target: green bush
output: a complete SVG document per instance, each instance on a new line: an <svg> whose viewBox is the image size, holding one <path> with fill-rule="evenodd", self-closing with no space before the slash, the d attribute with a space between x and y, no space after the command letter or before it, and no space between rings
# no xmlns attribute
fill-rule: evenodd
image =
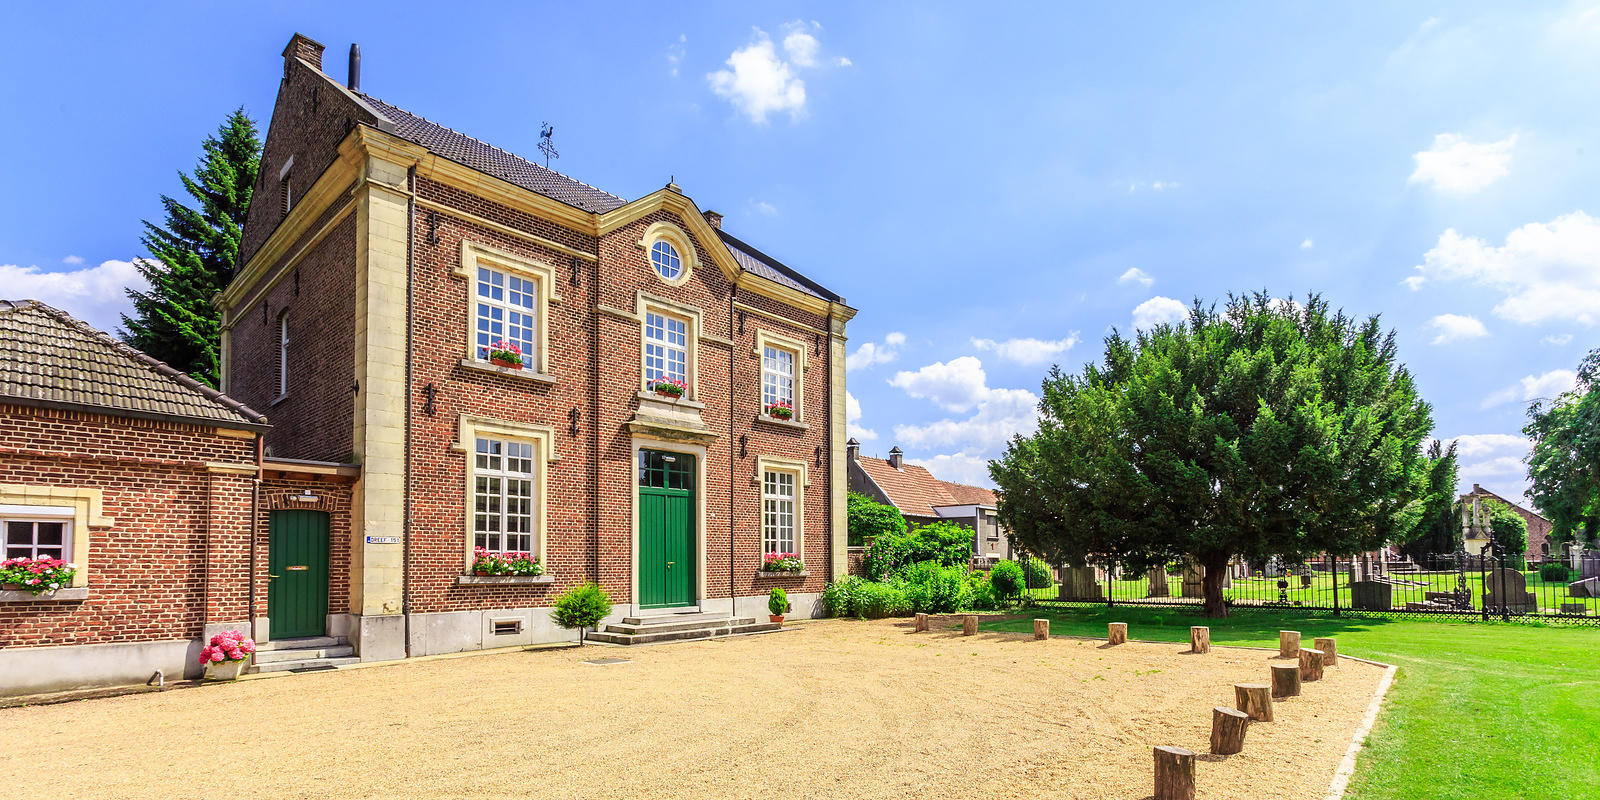
<svg viewBox="0 0 1600 800"><path fill-rule="evenodd" d="M953 613L969 606L974 593L967 579L967 570L960 567L945 566L933 561L924 561L912 564L904 569L897 579L904 589L913 611L929 613Z"/></svg>
<svg viewBox="0 0 1600 800"><path fill-rule="evenodd" d="M1001 560L990 569L989 578L996 598L1002 601L1008 601L1022 595L1026 578L1022 567L1014 561L1008 560Z"/></svg>
<svg viewBox="0 0 1600 800"><path fill-rule="evenodd" d="M973 531L951 522L936 522L902 533L889 533L878 536L868 547L864 555L863 567L868 578L875 581L881 581L896 574L910 565L930 561L945 566L953 567L967 565L971 559Z"/></svg>
<svg viewBox="0 0 1600 800"><path fill-rule="evenodd" d="M856 492L849 492L847 496L847 527L848 545L852 547L863 546L886 534L903 534L907 528L907 522L899 510L891 506L876 502L869 496Z"/></svg>
<svg viewBox="0 0 1600 800"><path fill-rule="evenodd" d="M912 613L912 607L905 586L897 581L889 583L865 583L861 588L856 610L857 616L872 619L899 616L906 616Z"/></svg>
<svg viewBox="0 0 1600 800"><path fill-rule="evenodd" d="M768 606L770 615L780 616L786 614L789 608L789 602L787 598L785 590L780 587L774 587L769 594Z"/></svg>
<svg viewBox="0 0 1600 800"><path fill-rule="evenodd" d="M1040 558L1030 557L1024 563L1028 588L1050 588L1054 583L1050 566Z"/></svg>
<svg viewBox="0 0 1600 800"><path fill-rule="evenodd" d="M1539 569L1539 576L1543 581L1551 583L1568 582L1571 578L1571 573L1569 569L1566 565L1559 563L1548 563L1543 565Z"/></svg>
<svg viewBox="0 0 1600 800"><path fill-rule="evenodd" d="M577 629L580 633L580 644L583 640L583 633L586 628L593 627L611 613L612 607L608 594L600 587L593 583L585 583L574 587L557 598L554 604L552 616L557 625L567 629Z"/></svg>
<svg viewBox="0 0 1600 800"><path fill-rule="evenodd" d="M978 573L973 573L979 579L969 583L971 590L971 598L969 607L973 610L984 611L990 611L1000 608L1000 602L988 577Z"/></svg>
<svg viewBox="0 0 1600 800"><path fill-rule="evenodd" d="M846 576L825 586L821 597L824 615L831 617L845 617L856 616L862 589L868 582L857 576Z"/></svg>

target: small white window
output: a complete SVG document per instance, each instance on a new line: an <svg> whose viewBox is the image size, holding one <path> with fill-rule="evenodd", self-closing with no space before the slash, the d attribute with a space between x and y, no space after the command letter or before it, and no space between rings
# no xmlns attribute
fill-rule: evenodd
<svg viewBox="0 0 1600 800"><path fill-rule="evenodd" d="M797 553L796 540L796 478L792 472L768 470L763 473L762 490L763 512L763 554Z"/></svg>
<svg viewBox="0 0 1600 800"><path fill-rule="evenodd" d="M500 346L515 346L523 357L525 366L537 368L538 361L535 357L537 342L537 318L538 286L535 280L481 266L476 269L476 329L475 334L476 358L487 361L490 349Z"/></svg>
<svg viewBox="0 0 1600 800"><path fill-rule="evenodd" d="M651 258L654 269L662 278L670 282L678 279L683 270L682 260L676 248L670 243L664 240L656 240L651 248Z"/></svg>
<svg viewBox="0 0 1600 800"><path fill-rule="evenodd" d="M279 397L286 396L288 392L289 352L290 338L288 320L289 316L286 311L279 316L278 387L278 393Z"/></svg>
<svg viewBox="0 0 1600 800"><path fill-rule="evenodd" d="M535 553L534 530L534 465L533 444L528 442L479 437L475 439L474 500L474 545L495 553Z"/></svg>
<svg viewBox="0 0 1600 800"><path fill-rule="evenodd" d="M645 317L645 379L647 383L661 379L668 379L688 383L688 322L682 319L647 310Z"/></svg>
<svg viewBox="0 0 1600 800"><path fill-rule="evenodd" d="M770 345L763 347L762 364L762 390L763 412L776 404L786 404L793 410L795 406L795 354L791 351Z"/></svg>
<svg viewBox="0 0 1600 800"><path fill-rule="evenodd" d="M72 523L70 519L27 519L7 518L0 521L0 538L3 542L4 558L50 558L66 561L72 561Z"/></svg>

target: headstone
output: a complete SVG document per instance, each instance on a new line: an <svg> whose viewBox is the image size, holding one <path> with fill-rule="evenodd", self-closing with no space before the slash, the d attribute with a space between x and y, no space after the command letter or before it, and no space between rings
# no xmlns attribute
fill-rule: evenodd
<svg viewBox="0 0 1600 800"><path fill-rule="evenodd" d="M1096 570L1092 567L1064 567L1061 571L1061 582L1058 592L1058 600L1104 600L1102 586L1096 579Z"/></svg>
<svg viewBox="0 0 1600 800"><path fill-rule="evenodd" d="M1351 599L1353 608L1359 610L1389 611L1393 609L1393 586L1389 583L1373 581L1355 581L1350 584Z"/></svg>
<svg viewBox="0 0 1600 800"><path fill-rule="evenodd" d="M1584 549L1579 560L1578 569L1580 578L1589 578L1600 577L1600 550Z"/></svg>
<svg viewBox="0 0 1600 800"><path fill-rule="evenodd" d="M1313 583L1313 577L1308 571L1299 575L1301 588L1310 588Z"/></svg>
<svg viewBox="0 0 1600 800"><path fill-rule="evenodd" d="M1148 570L1148 590L1147 597L1167 597L1171 595L1168 575L1164 566Z"/></svg>
<svg viewBox="0 0 1600 800"><path fill-rule="evenodd" d="M1600 577L1593 577L1580 580L1568 584L1568 594L1573 597L1593 598L1600 597Z"/></svg>
<svg viewBox="0 0 1600 800"><path fill-rule="evenodd" d="M1204 598L1203 582L1204 576L1204 568L1192 561L1185 561L1183 567L1181 596L1185 598Z"/></svg>
<svg viewBox="0 0 1600 800"><path fill-rule="evenodd" d="M1562 603L1560 606L1560 612L1563 614L1569 614L1582 615L1587 614L1587 604L1581 603Z"/></svg>
<svg viewBox="0 0 1600 800"><path fill-rule="evenodd" d="M1526 576L1518 570L1502 567L1491 570L1484 580L1485 590L1484 602L1487 608L1498 610L1502 608L1513 613L1526 613L1536 611L1537 607L1535 596L1526 590Z"/></svg>

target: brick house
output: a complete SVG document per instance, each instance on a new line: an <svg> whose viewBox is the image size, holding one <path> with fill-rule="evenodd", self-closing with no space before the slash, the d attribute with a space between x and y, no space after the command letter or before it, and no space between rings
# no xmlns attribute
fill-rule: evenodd
<svg viewBox="0 0 1600 800"><path fill-rule="evenodd" d="M1539 514L1483 488L1478 484L1473 484L1473 489L1459 498L1463 506L1474 507L1479 500L1490 499L1503 503L1525 519L1527 526L1527 545L1526 556L1531 559L1548 558L1551 554L1549 536L1553 524L1546 518ZM1470 524L1475 512L1463 510L1463 545L1467 552L1475 555L1480 554L1490 545L1490 536L1482 526Z"/></svg>
<svg viewBox="0 0 1600 800"><path fill-rule="evenodd" d="M849 488L897 508L913 526L938 521L954 522L973 531L973 554L975 560L990 562L1017 557L1005 529L997 520L997 495L990 489L936 479L923 467L903 462L903 452L897 447L892 448L887 460L859 455L859 442L851 438L846 447Z"/></svg>
<svg viewBox="0 0 1600 800"><path fill-rule="evenodd" d="M574 585L595 580L611 594L618 618L692 612L717 620L762 614L771 587L789 591L795 616L809 616L822 586L845 566L844 328L855 312L839 296L728 233L674 184L629 202L456 132L360 91L357 62L344 83L322 72L323 45L297 34L284 51L284 71L243 236L238 277L222 294L224 391L270 415L264 446L269 459L357 465L345 528L304 555L329 577L279 591L328 610L325 620L297 619L290 636L345 636L362 661L575 638L549 620L553 598ZM472 570L476 549L529 553L544 566L544 575L482 576ZM808 568L793 577L758 574L764 551L798 552ZM496 366L487 354L498 341L519 346L523 367ZM687 386L681 400L648 391L660 376ZM285 632L276 617L255 622L272 639ZM779 401L792 405L792 419L766 413Z"/></svg>

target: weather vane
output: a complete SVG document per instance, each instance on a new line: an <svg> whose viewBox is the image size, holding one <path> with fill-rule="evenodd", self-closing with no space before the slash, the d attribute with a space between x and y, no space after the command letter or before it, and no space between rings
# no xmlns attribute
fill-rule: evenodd
<svg viewBox="0 0 1600 800"><path fill-rule="evenodd" d="M538 145L538 150L544 154L545 162L545 167L548 168L551 159L560 157L559 153L553 145L553 126L546 122L542 122L541 129L540 141Z"/></svg>

